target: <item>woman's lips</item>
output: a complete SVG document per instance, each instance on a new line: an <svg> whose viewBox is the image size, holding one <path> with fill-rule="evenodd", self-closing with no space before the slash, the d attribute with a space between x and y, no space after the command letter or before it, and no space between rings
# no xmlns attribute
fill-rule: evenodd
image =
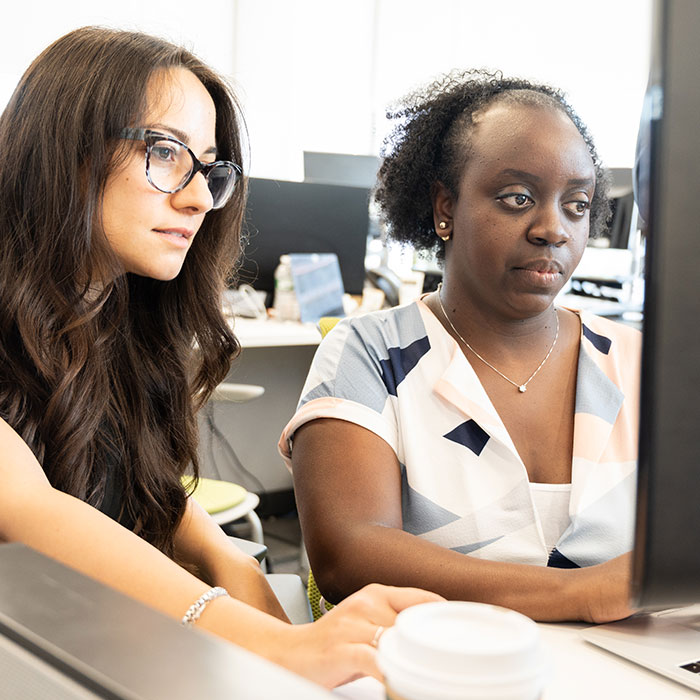
<svg viewBox="0 0 700 700"><path fill-rule="evenodd" d="M538 287L549 287L556 283L560 282L564 274L563 266L555 260L535 260L518 265L513 268L515 272L526 280L531 284Z"/></svg>
<svg viewBox="0 0 700 700"><path fill-rule="evenodd" d="M194 236L194 231L190 229L180 228L170 228L166 229L154 229L152 230L174 245L181 248L187 248L189 245L189 240Z"/></svg>

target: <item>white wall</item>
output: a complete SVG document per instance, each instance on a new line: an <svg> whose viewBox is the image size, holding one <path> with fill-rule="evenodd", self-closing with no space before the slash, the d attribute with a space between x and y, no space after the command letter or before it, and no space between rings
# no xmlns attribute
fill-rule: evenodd
<svg viewBox="0 0 700 700"><path fill-rule="evenodd" d="M113 3L94 0L24 0L10 9L3 7L3 41L0 45L0 104L4 104L25 67L49 42L73 28L90 23L141 29L185 44L234 81L246 110L251 139L253 174L301 179L303 149L376 154L387 129L384 108L411 88L450 68L485 67L561 86L592 131L605 163L613 168L631 166L638 118L647 73L650 0L587 0L584 4L550 0L239 0L169 0L119 0Z"/></svg>
<svg viewBox="0 0 700 700"><path fill-rule="evenodd" d="M0 43L0 106L5 104L22 74L34 58L53 41L73 29L87 25L98 25L150 32L186 46L223 73L232 74L234 59L233 22L235 7L231 0L201 0L200 5L206 5L206 12L192 10L196 3L179 0L116 0L112 3L100 0L18 0L11 3L3 3L2 12L3 39Z"/></svg>
<svg viewBox="0 0 700 700"><path fill-rule="evenodd" d="M385 107L410 89L453 68L487 67L565 88L573 105L590 127L605 163L611 167L628 167L632 164L637 123L648 70L648 42L651 0L588 0L584 3L570 3L557 0L357 0L346 2L328 0L238 0L236 31L236 73L244 88L253 149L253 173L301 178L301 150L316 150L376 153L386 132Z"/></svg>

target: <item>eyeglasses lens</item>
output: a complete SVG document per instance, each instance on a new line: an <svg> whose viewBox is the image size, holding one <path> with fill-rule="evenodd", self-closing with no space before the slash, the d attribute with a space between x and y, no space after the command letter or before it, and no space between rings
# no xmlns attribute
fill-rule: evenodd
<svg viewBox="0 0 700 700"><path fill-rule="evenodd" d="M233 167L226 165L219 165L209 171L207 178L208 187L212 195L214 209L222 207L229 199L233 191L236 180L236 172Z"/></svg>
<svg viewBox="0 0 700 700"><path fill-rule="evenodd" d="M194 168L194 162L190 153L186 148L176 142L169 140L161 140L152 144L150 149L149 166L150 179L157 188L163 191L175 192L186 183ZM212 196L212 207L216 209L224 206L232 194L237 178L237 173L233 167L225 164L221 164L209 170L206 175L207 184Z"/></svg>
<svg viewBox="0 0 700 700"><path fill-rule="evenodd" d="M193 161L188 151L176 142L168 140L154 142L150 149L149 167L151 180L156 187L164 191L174 191L186 181L193 168Z"/></svg>

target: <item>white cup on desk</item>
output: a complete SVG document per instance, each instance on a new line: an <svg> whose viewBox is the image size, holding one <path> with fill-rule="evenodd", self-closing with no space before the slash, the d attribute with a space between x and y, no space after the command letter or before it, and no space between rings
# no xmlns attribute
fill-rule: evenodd
<svg viewBox="0 0 700 700"><path fill-rule="evenodd" d="M541 645L539 631L534 621L514 611L494 606L476 603L449 601L418 605L402 611L397 617L395 625L383 634L378 645L378 664L385 677L386 697L391 700L536 700L541 696L546 679L548 665Z"/></svg>

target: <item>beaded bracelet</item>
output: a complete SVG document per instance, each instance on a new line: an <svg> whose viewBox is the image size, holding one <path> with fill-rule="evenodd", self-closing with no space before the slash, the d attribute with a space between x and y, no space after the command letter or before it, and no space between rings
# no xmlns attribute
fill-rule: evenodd
<svg viewBox="0 0 700 700"><path fill-rule="evenodd" d="M192 626L196 620L200 617L209 602L216 598L229 595L226 589L222 587L213 587L202 595L190 606L181 620L181 624L186 627Z"/></svg>

